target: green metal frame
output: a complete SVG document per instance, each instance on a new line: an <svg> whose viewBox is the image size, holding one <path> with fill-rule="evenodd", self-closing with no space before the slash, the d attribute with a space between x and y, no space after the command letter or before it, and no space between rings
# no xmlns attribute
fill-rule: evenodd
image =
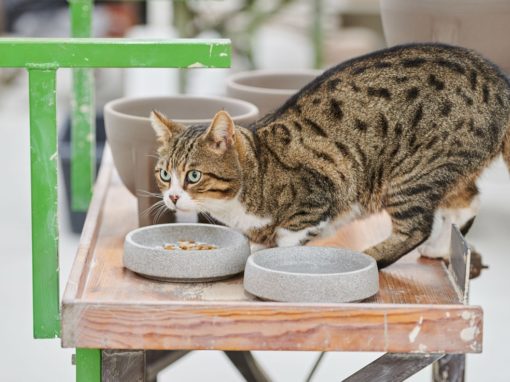
<svg viewBox="0 0 510 382"><path fill-rule="evenodd" d="M167 41L146 41L122 39L103 39L81 38L59 39L22 39L2 38L0 42L0 67L24 67L29 73L30 129L32 224L33 306L33 332L35 338L54 338L60 335L60 321L57 200L58 196L57 161L58 157L56 113L56 71L60 68L73 68L73 72L72 161L72 181L73 209L86 211L91 197L95 165L95 111L93 97L93 80L91 68L228 68L231 62L231 41L222 39L208 40L180 39ZM77 381L100 381L100 349L77 349ZM90 34L92 0L71 0L72 28L73 36L86 37Z"/></svg>
<svg viewBox="0 0 510 382"><path fill-rule="evenodd" d="M57 172L56 76L57 68L167 67L181 68L194 67L209 67L224 68L230 66L231 49L229 40L202 41L198 40L144 41L101 39L0 39L0 67L26 67L29 74L32 212L33 313L34 338L57 338L60 332L59 280L57 199L58 195ZM78 162L74 168L79 177L85 173L86 181L76 186L84 192L81 207L87 205L93 181L87 177L92 174L95 159L90 155L94 141L91 135L92 123L92 83L89 70L80 68L75 74L75 96L80 101L75 104L74 146L79 150L73 159Z"/></svg>
<svg viewBox="0 0 510 382"><path fill-rule="evenodd" d="M57 147L56 110L56 67L34 69L29 66L30 137L31 173L32 235L33 301L34 338L47 338L58 337L60 333L58 237L58 230L57 199L58 195L57 182L57 162L58 156ZM0 47L0 63L5 55Z"/></svg>
<svg viewBox="0 0 510 382"><path fill-rule="evenodd" d="M101 381L101 351L98 349L76 349L76 356L75 360L76 366L76 382L97 382Z"/></svg>
<svg viewBox="0 0 510 382"><path fill-rule="evenodd" d="M179 68L198 67L209 67L224 68L230 66L231 47L229 40L216 40L208 41L180 39L169 41L149 41L106 39L8 39L0 39L0 67L24 67L29 70L30 88L31 157L32 171L32 229L34 334L35 338L50 338L59 336L58 251L57 197L57 138L55 93L56 89L56 70L60 68L167 67ZM90 130L87 117L79 127ZM77 168L87 168L94 165L89 163ZM82 161L92 160L88 154ZM82 131L75 138L88 134ZM90 144L94 141L86 139Z"/></svg>

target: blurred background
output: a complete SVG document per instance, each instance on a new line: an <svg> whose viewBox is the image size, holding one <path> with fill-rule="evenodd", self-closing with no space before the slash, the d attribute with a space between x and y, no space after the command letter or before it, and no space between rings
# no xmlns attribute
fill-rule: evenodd
<svg viewBox="0 0 510 382"><path fill-rule="evenodd" d="M316 1L294 0L269 0L181 1L154 0L150 1L96 1L93 20L93 30L96 37L163 38L187 37L210 38L231 37L234 50L232 69L199 69L184 71L173 69L95 69L98 145L104 144L102 106L109 100L124 96L166 95L181 93L208 95L225 95L225 79L230 73L257 68L284 69L326 68L350 58L385 47L379 1L375 0L340 0ZM0 333L0 364L2 381L73 381L75 371L70 359L74 349L61 349L58 340L32 340L31 279L28 81L24 69L0 69L0 155L2 187L0 202L0 299L2 303ZM510 217L510 179L502 163L498 161L481 177L482 209L468 237L491 268L471 283L471 303L483 306L485 314L484 353L467 357L467 377L469 381L510 381L510 371L505 364L508 358L506 344L510 339L510 308L506 293L510 288L510 258L508 254ZM0 0L0 32L3 36L66 37L70 35L68 3L64 0ZM243 381L242 377L221 352L204 351L190 353L161 374L158 381ZM274 381L303 381L319 354L311 352L255 352L256 358ZM61 236L60 247L61 287L62 292L79 242L80 218L69 214L65 184L68 179L65 170L61 174ZM327 353L313 381L338 381L381 355L375 353ZM58 114L60 134L60 152L63 170L68 148L71 87L71 71L63 69L58 72ZM432 372L427 368L409 380L428 381ZM496 51L504 34L489 40ZM465 4L477 1L452 1L465 12ZM510 26L510 13L503 13L506 18ZM509 1L502 0L497 3L509 6Z"/></svg>

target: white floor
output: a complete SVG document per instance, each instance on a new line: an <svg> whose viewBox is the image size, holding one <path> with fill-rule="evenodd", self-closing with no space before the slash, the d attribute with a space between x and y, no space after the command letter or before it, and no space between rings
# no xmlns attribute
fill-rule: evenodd
<svg viewBox="0 0 510 382"><path fill-rule="evenodd" d="M26 75L8 87L0 87L0 161L1 165L0 232L0 299L2 306L0 317L0 367L3 381L74 381L74 368L71 364L72 350L60 348L59 340L33 340L31 325L30 199L28 109ZM510 305L507 293L510 289L510 256L508 248L510 241L510 177L500 162L486 174L481 182L483 192L481 212L469 236L470 240L483 255L485 261L491 268L471 284L471 303L481 305L485 311L484 350L482 354L468 356L467 381L510 381L510 369L506 363L509 359L507 345L510 341ZM192 353L161 374L160 381L243 381L241 377L221 352L204 352ZM307 352L255 352L256 356L274 381L291 382L303 380L318 354ZM376 358L379 354L347 353L328 353L325 358L313 381L337 381ZM61 226L61 272L62 290L75 253L78 237L68 231L66 219L63 215ZM414 381L430 381L430 370L426 369L410 380ZM65 74L62 78L62 87L69 86ZM58 105L69 105L64 92L64 97Z"/></svg>

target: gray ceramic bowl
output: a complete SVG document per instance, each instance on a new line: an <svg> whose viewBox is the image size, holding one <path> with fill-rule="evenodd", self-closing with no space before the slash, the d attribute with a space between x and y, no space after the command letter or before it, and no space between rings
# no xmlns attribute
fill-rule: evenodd
<svg viewBox="0 0 510 382"><path fill-rule="evenodd" d="M250 252L249 242L244 235L226 227L206 224L165 224L139 228L132 231L125 237L123 262L125 267L137 273L147 277L166 281L189 282L202 282L227 278L243 271ZM198 242L215 245L219 249L207 250L167 250L162 247L168 243L175 243L180 240L194 240Z"/></svg>
<svg viewBox="0 0 510 382"><path fill-rule="evenodd" d="M379 288L377 266L374 259L364 254L338 248L300 246L273 248L259 251L250 256L246 265L244 279L244 288L252 294L262 299L285 302L310 302L337 303L359 301L367 298L377 293Z"/></svg>

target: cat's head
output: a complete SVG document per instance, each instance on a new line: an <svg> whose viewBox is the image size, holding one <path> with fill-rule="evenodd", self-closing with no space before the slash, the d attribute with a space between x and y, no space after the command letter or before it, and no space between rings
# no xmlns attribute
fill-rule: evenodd
<svg viewBox="0 0 510 382"><path fill-rule="evenodd" d="M155 170L155 176L166 206L173 211L209 211L208 205L222 201L227 201L236 197L241 188L241 170L236 143L237 135L234 123L228 112L220 111L215 115L210 125L196 125L188 127L172 121L159 112L153 111L150 117L152 125L155 131L160 145L158 151L159 157Z"/></svg>

